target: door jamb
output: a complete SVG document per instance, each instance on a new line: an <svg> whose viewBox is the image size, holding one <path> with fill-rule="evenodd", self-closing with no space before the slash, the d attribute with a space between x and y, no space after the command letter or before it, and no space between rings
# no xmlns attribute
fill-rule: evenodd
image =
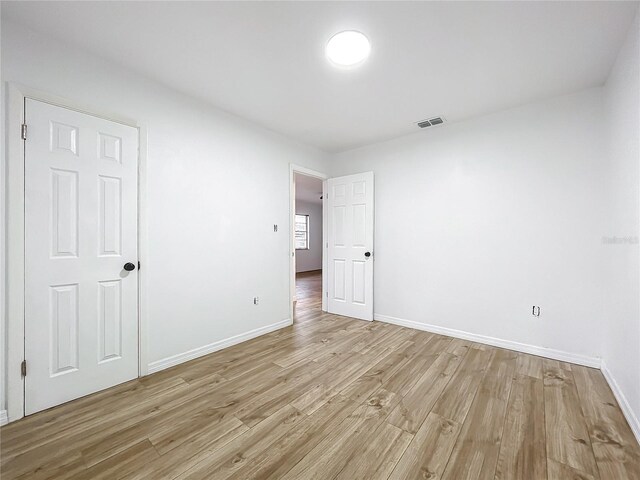
<svg viewBox="0 0 640 480"><path fill-rule="evenodd" d="M4 180L7 194L6 206L2 213L6 218L6 226L5 265L6 269L5 292L6 307L0 333L5 333L7 353L7 364L3 371L6 375L6 404L9 423L24 417L25 400L24 381L20 373L20 366L25 354L25 328L24 319L25 274L24 270L25 252L24 227L25 223L24 200L25 189L24 180L24 143L21 137L21 126L24 121L24 105L27 98L51 104L136 128L138 132L138 257L142 267L138 274L138 377L148 374L148 345L146 287L147 222L146 199L147 131L145 123L128 118L116 113L94 108L83 103L49 94L23 85L9 82L7 86L6 139L7 144Z"/></svg>
<svg viewBox="0 0 640 480"><path fill-rule="evenodd" d="M327 279L326 274L326 263L327 259L326 250L327 233L326 196L326 181L329 177L324 173L291 163L290 164L290 181L289 232L289 243L290 247L289 264L289 302L290 320L293 324L294 312L293 304L295 289L295 247L294 243L295 213L295 173L313 177L323 180L323 199L322 203L323 221L322 276L322 311L326 311L327 307L326 300L326 283Z"/></svg>

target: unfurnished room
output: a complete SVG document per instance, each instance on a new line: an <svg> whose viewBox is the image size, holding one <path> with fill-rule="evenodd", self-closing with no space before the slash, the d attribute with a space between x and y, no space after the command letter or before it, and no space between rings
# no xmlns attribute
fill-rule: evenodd
<svg viewBox="0 0 640 480"><path fill-rule="evenodd" d="M640 1L4 1L0 1L0 189L0 479L211 480L640 480Z"/></svg>

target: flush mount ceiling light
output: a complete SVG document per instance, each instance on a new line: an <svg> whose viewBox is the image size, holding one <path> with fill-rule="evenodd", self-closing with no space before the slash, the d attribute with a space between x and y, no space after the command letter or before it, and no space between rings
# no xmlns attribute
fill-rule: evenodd
<svg viewBox="0 0 640 480"><path fill-rule="evenodd" d="M335 65L341 67L351 67L356 66L363 62L369 55L371 48L370 43L366 36L360 32L356 31L344 31L336 34L328 41L326 48L326 57Z"/></svg>

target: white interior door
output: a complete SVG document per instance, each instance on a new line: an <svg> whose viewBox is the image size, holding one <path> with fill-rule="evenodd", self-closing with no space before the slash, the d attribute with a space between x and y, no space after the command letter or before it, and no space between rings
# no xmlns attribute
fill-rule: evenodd
<svg viewBox="0 0 640 480"><path fill-rule="evenodd" d="M30 414L137 377L138 368L137 195L138 132L135 128L27 98L25 105L25 118L28 136L25 145L25 355L27 365L25 384L25 414Z"/></svg>
<svg viewBox="0 0 640 480"><path fill-rule="evenodd" d="M374 224L374 180L373 171L359 174L333 178L327 180L328 232L328 312L371 321L373 317L373 246Z"/></svg>

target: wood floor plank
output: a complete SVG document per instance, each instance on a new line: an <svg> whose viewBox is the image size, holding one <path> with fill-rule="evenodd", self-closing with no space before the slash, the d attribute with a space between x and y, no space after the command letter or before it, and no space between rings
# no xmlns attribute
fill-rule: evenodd
<svg viewBox="0 0 640 480"><path fill-rule="evenodd" d="M589 435L571 370L567 369L567 364L551 360L544 360L544 394L547 458L568 466L599 479L598 471Z"/></svg>
<svg viewBox="0 0 640 480"><path fill-rule="evenodd" d="M435 362L441 352L446 349L451 342L451 338L438 335L429 336L426 341L422 341L418 338L413 338L415 353L399 363L399 367L392 377L383 382L383 386L386 390L395 392L402 397L407 394L420 378L423 373Z"/></svg>
<svg viewBox="0 0 640 480"><path fill-rule="evenodd" d="M420 427L407 449L389 478L391 480L422 479L440 479L449 459L460 431L460 425L454 422L434 413L430 413Z"/></svg>
<svg viewBox="0 0 640 480"><path fill-rule="evenodd" d="M123 478L130 480L163 479L172 479L187 471L208 457L213 453L249 430L247 426L243 424L238 425L236 417L229 417L215 429L200 429L196 435L191 436L179 445L162 454L158 460L140 466L136 471L132 472Z"/></svg>
<svg viewBox="0 0 640 480"><path fill-rule="evenodd" d="M2 463L5 463L17 454L23 454L30 449L36 448L49 442L69 438L73 433L86 431L88 422L91 426L95 420L96 416L104 416L110 418L119 418L123 415L130 415L131 411L127 407L133 404L143 407L152 403L154 398L164 398L169 396L173 393L184 392L188 390L188 385L181 377L160 379L152 385L145 386L141 379L114 388L113 396L109 396L106 391L76 400L70 404L73 408L60 407L47 410L25 418L1 428L2 436Z"/></svg>
<svg viewBox="0 0 640 480"><path fill-rule="evenodd" d="M543 372L543 361L542 357L519 353L516 365L516 373L519 375L527 375L537 379L543 380L544 377Z"/></svg>
<svg viewBox="0 0 640 480"><path fill-rule="evenodd" d="M284 371L282 376L271 386L247 401L239 408L234 409L234 415L240 419L248 426L252 427L264 420L280 408L283 404L287 404L297 397L297 393L302 389L307 389L321 371L321 366L315 362L310 361L295 365Z"/></svg>
<svg viewBox="0 0 640 480"><path fill-rule="evenodd" d="M7 479L16 480L46 480L62 478L69 478L75 475L81 474L86 471L86 465L80 453L76 452L65 455L63 459L56 457L48 461L39 462L35 468L28 469L26 472L18 473L15 471L2 469L0 476L3 480Z"/></svg>
<svg viewBox="0 0 640 480"><path fill-rule="evenodd" d="M579 366L573 366L572 370L582 409L588 429L601 480L615 479L620 480L640 479L640 448L618 405L601 372L595 369Z"/></svg>
<svg viewBox="0 0 640 480"><path fill-rule="evenodd" d="M249 430L219 449L213 452L193 467L176 478L182 480L210 479L215 471L215 478L220 480L228 478L254 458L268 449L274 443L293 429L305 415L289 405L286 405L255 427Z"/></svg>
<svg viewBox="0 0 640 480"><path fill-rule="evenodd" d="M242 428L245 424L235 416L224 413L224 410L213 408L208 408L198 412L197 414L189 416L183 421L177 421L173 420L170 425L165 423L161 429L155 429L149 433L148 438L158 453L163 455L175 448L192 439L200 436L205 433L210 436L217 435L222 436L227 432Z"/></svg>
<svg viewBox="0 0 640 480"><path fill-rule="evenodd" d="M148 440L144 440L100 463L86 469L70 477L70 480L86 480L119 479L124 477L138 470L141 465L153 462L158 460L159 456L151 444Z"/></svg>
<svg viewBox="0 0 640 480"><path fill-rule="evenodd" d="M398 405L389 416L388 422L412 434L416 433L424 421L463 359L443 351L418 380L414 386L400 401Z"/></svg>
<svg viewBox="0 0 640 480"><path fill-rule="evenodd" d="M380 389L350 415L286 474L281 478L287 480L304 478L308 480L334 478L354 457L359 448L367 443L377 428L386 418L399 399L396 394Z"/></svg>
<svg viewBox="0 0 640 480"><path fill-rule="evenodd" d="M464 357L468 351L472 346L472 342L460 339L453 338L445 350L445 352L452 354L459 357Z"/></svg>
<svg viewBox="0 0 640 480"><path fill-rule="evenodd" d="M501 446L495 476L495 480L544 480L547 474L544 405L540 400L543 396L543 380L529 375L517 374L512 384L507 409L507 413L501 440ZM530 370L528 362L524 371L537 374L537 368ZM516 366L516 371L522 371L520 361Z"/></svg>
<svg viewBox="0 0 640 480"><path fill-rule="evenodd" d="M585 473L552 459L548 459L548 480L596 480L595 477Z"/></svg>
<svg viewBox="0 0 640 480"><path fill-rule="evenodd" d="M442 478L446 480L464 480L468 479L481 480L494 478L512 381L515 369L517 356L514 352L500 349L495 349L490 362L463 425Z"/></svg>
<svg viewBox="0 0 640 480"><path fill-rule="evenodd" d="M326 437L339 426L341 422L357 408L358 404L346 397L339 395L332 398L319 409L307 418L302 420L292 432L273 444L265 451L242 468L236 471L229 479L238 480L244 480L248 478L273 479L280 478L291 469Z"/></svg>
<svg viewBox="0 0 640 480"><path fill-rule="evenodd" d="M390 379L391 379L402 366L408 355L415 354L415 344L410 340L405 340L391 353L384 356L375 364L363 373L363 375L344 389L341 393L357 401L362 401L379 389Z"/></svg>
<svg viewBox="0 0 640 480"><path fill-rule="evenodd" d="M307 414L311 414L331 398L359 379L370 367L372 360L371 355L363 355L343 352L326 361L322 367L323 372L316 378L308 389L304 390L304 393L291 402L292 405Z"/></svg>
<svg viewBox="0 0 640 480"><path fill-rule="evenodd" d="M157 417L174 406L183 404L193 397L195 392L190 393L181 389L167 391L160 395L146 399L139 404L129 408L124 408L111 415L101 415L98 409L94 418L83 425L79 424L68 429L62 428L51 428L50 435L35 435L31 437L33 444L25 447L23 451L3 462L2 467L2 475L11 476L35 472L40 464L53 465L56 461L64 463L66 456L89 446L150 418Z"/></svg>
<svg viewBox="0 0 640 480"><path fill-rule="evenodd" d="M468 351L460 365L433 407L433 411L443 417L451 420L462 425L474 398L479 385L489 364L492 355L492 351L472 348Z"/></svg>
<svg viewBox="0 0 640 480"><path fill-rule="evenodd" d="M384 421L371 436L369 441L365 442L346 465L334 479L338 480L386 480L407 448L414 436Z"/></svg>

